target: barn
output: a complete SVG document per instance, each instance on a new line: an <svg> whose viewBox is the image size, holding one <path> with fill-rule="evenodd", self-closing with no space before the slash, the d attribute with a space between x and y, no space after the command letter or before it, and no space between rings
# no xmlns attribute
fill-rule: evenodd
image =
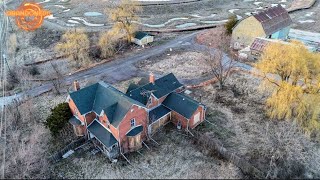
<svg viewBox="0 0 320 180"><path fill-rule="evenodd" d="M292 20L289 15L287 11L283 7L279 5L279 6L272 7L257 14L251 16L239 22L234 28L232 34L231 46L235 49L242 49L252 44L256 37L259 37L273 39L280 39L284 40L287 39L290 29L290 25L292 24Z"/></svg>

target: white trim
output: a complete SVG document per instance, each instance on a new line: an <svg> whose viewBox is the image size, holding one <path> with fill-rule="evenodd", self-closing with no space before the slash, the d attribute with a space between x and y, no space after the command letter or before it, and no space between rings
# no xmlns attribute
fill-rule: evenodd
<svg viewBox="0 0 320 180"><path fill-rule="evenodd" d="M130 119L130 125L131 129L134 127L136 127L136 120L137 119L134 118ZM131 121L134 120L134 125L132 127Z"/></svg>

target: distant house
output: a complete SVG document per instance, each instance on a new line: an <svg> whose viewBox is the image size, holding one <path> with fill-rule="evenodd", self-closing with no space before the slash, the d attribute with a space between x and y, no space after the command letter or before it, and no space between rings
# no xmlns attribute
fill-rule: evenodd
<svg viewBox="0 0 320 180"><path fill-rule="evenodd" d="M138 45L143 46L154 41L154 37L144 32L139 31L135 33L132 39L132 42Z"/></svg>
<svg viewBox="0 0 320 180"><path fill-rule="evenodd" d="M67 99L70 108L74 116L68 121L73 125L74 131L77 136L87 136L108 158L113 159L128 152L136 151L142 147L144 141L148 140L161 127L170 122L174 123L178 128L188 131L204 121L205 115L206 107L202 104L181 93L183 90L183 86L172 73L155 80L153 73L150 76L150 82L142 86L130 85L126 95L109 84L101 82L80 89L79 82L74 82L75 91L69 94Z"/></svg>
<svg viewBox="0 0 320 180"><path fill-rule="evenodd" d="M282 6L278 5L279 6L272 7L257 14L251 16L241 21L234 27L232 35L231 46L235 49L242 49L246 47L251 45L256 37L259 37L273 39L280 39L284 40L287 39L292 21L287 11Z"/></svg>

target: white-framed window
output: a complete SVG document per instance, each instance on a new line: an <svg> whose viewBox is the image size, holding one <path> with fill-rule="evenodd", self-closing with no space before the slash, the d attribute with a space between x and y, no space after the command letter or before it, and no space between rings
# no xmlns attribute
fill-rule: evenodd
<svg viewBox="0 0 320 180"><path fill-rule="evenodd" d="M130 121L131 127L134 127L135 125L135 119L131 119Z"/></svg>

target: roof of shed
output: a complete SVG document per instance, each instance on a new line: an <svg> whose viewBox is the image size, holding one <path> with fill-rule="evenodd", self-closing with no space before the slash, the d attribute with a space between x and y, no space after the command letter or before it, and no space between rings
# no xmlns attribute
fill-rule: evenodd
<svg viewBox="0 0 320 180"><path fill-rule="evenodd" d="M150 35L144 32L139 31L135 33L134 36L135 38L140 40L147 36L148 36Z"/></svg>
<svg viewBox="0 0 320 180"><path fill-rule="evenodd" d="M99 114L103 111L105 112L111 124L117 127L120 123L123 118L134 103L135 104L144 107L144 105L137 101L128 97L120 91L116 89L112 86L104 82L100 82L87 87L86 87L74 92L70 93L70 96L76 105L81 114L84 114L93 111Z"/></svg>
<svg viewBox="0 0 320 180"><path fill-rule="evenodd" d="M145 85L130 91L126 93L127 96L136 100L145 105L146 105L151 93L158 99L170 93L183 86L178 80L172 73L171 73L156 80L155 79L155 83L149 83Z"/></svg>
<svg viewBox="0 0 320 180"><path fill-rule="evenodd" d="M127 136L135 136L142 132L143 130L143 126L141 125L136 127L135 127L129 131L126 135Z"/></svg>
<svg viewBox="0 0 320 180"><path fill-rule="evenodd" d="M262 25L264 30L267 35L270 35L282 29L291 25L292 24L292 20L289 15L286 9L285 9L280 5L277 6L269 8L268 9L258 13L258 14L253 15Z"/></svg>
<svg viewBox="0 0 320 180"><path fill-rule="evenodd" d="M190 119L201 103L199 103L196 101L185 95L176 93L177 92L172 92L174 93L169 94L162 104L164 105L171 110L176 112L188 119Z"/></svg>
<svg viewBox="0 0 320 180"><path fill-rule="evenodd" d="M162 105L158 106L158 107L154 109L149 112L149 117L150 121L149 122L150 124L162 117L170 112L171 112L171 110Z"/></svg>
<svg viewBox="0 0 320 180"><path fill-rule="evenodd" d="M274 39L270 39L259 37L257 37L251 45L250 48L251 52L253 49L254 51L263 52L264 48L269 44L271 43L275 43L288 44L287 42L281 41Z"/></svg>
<svg viewBox="0 0 320 180"><path fill-rule="evenodd" d="M117 143L117 141L113 135L106 129L96 120L94 120L88 127L88 131L94 135L99 141L107 147L109 148L110 147L116 143Z"/></svg>

